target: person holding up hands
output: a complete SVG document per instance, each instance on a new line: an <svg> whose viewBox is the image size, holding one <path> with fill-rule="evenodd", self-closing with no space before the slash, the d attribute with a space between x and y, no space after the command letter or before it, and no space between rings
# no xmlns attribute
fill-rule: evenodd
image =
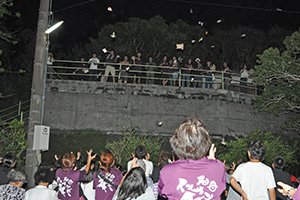
<svg viewBox="0 0 300 200"><path fill-rule="evenodd" d="M63 168L61 170L61 168L56 171L56 178L59 190L58 194L58 198L61 200L74 199L79 199L79 191L78 182L80 181L84 181L87 174L90 168L91 161L95 158L97 154L96 154L92 156L92 154L93 150L91 148L87 153L88 157L87 159L87 163L85 169L82 171L79 170L75 171L73 169L75 165L75 156L72 152L68 153L67 153L63 156L62 161Z"/></svg>

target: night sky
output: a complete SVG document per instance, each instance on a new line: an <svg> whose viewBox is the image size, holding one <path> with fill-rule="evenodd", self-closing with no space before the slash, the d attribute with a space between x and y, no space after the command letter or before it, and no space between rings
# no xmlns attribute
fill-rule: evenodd
<svg viewBox="0 0 300 200"><path fill-rule="evenodd" d="M191 0L187 1L183 0L86 0L52 0L53 23L63 20L65 23L57 31L59 38L61 44L71 46L78 41L88 42L88 37L97 37L97 34L103 26L127 21L131 17L136 17L144 19L148 19L160 15L165 19L168 24L175 22L180 19L192 25L198 25L199 20L204 22L204 29L211 30L217 27L226 30L241 26L246 26L261 30L267 30L274 26L278 26L287 30L296 31L300 26L300 5L299 0ZM13 10L21 12L22 19L17 21L16 25L26 28L36 29L38 16L39 0L15 0ZM218 24L215 22L221 18L222 23ZM107 10L108 6L112 8L112 12Z"/></svg>

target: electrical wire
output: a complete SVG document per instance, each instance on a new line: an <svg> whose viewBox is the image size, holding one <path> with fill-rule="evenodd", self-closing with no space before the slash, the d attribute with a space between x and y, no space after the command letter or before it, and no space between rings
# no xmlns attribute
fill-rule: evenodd
<svg viewBox="0 0 300 200"><path fill-rule="evenodd" d="M72 8L82 5L95 1L96 0L91 0L87 1L80 3L69 6L55 11L53 12L55 13L59 12Z"/></svg>
<svg viewBox="0 0 300 200"><path fill-rule="evenodd" d="M191 4L195 4L209 6L223 7L239 9L257 10L258 11L276 12L290 13L295 14L300 14L300 11L297 11L283 10L279 8L273 9L268 9L252 7L248 7L235 5L233 5L217 4L213 3L197 2L193 1L179 0L164 0L166 1L173 2L186 3Z"/></svg>

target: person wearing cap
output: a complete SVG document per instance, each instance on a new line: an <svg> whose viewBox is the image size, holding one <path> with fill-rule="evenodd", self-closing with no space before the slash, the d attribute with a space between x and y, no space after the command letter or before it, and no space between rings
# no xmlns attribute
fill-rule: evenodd
<svg viewBox="0 0 300 200"><path fill-rule="evenodd" d="M15 160L15 156L13 154L9 153L7 154L1 159L2 163L2 165L0 167L0 185L1 185L9 183L8 177L7 176L11 169L12 170L15 166L16 162Z"/></svg>
<svg viewBox="0 0 300 200"><path fill-rule="evenodd" d="M26 179L26 175L20 171L18 171L14 169L12 169L8 174L8 178L9 182L8 184L0 185L0 199L3 200L23 200L25 197L25 192L26 192L24 188L22 188L23 184L27 182Z"/></svg>
<svg viewBox="0 0 300 200"><path fill-rule="evenodd" d="M67 153L63 156L62 161L63 168L61 170L61 168L56 171L56 178L58 186L59 191L58 194L58 198L61 200L75 199L79 199L79 182L85 180L86 175L90 169L90 165L92 160L96 157L97 153L93 156L91 155L93 151L91 148L87 153L88 157L87 159L87 163L85 168L82 172L81 170L74 171L75 161L75 156L72 152L68 153Z"/></svg>
<svg viewBox="0 0 300 200"><path fill-rule="evenodd" d="M51 189L48 188L49 182L50 184L53 180L53 173L47 168L41 168L35 173L34 178L36 186L36 187L33 188L27 191L25 195L25 200L41 200L39 199L48 200L58 200L57 193L55 190Z"/></svg>
<svg viewBox="0 0 300 200"><path fill-rule="evenodd" d="M113 197L116 191L117 186L119 185L123 177L122 172L114 168L115 160L114 156L109 152L106 152L101 155L99 163L100 165L99 170L94 173L93 180L93 187L96 191L96 194L95 199L98 200L111 200Z"/></svg>
<svg viewBox="0 0 300 200"><path fill-rule="evenodd" d="M203 67L201 63L201 60L198 58L196 58L195 61L197 65L193 72L194 76L194 87L200 87L201 89L202 85L203 78L202 74L203 70L202 72Z"/></svg>
<svg viewBox="0 0 300 200"><path fill-rule="evenodd" d="M273 170L273 172L275 180L276 183L279 182L279 181L289 185L293 184L291 182L291 175L283 170L283 169L285 165L285 160L284 158L280 156L276 156L273 160L272 166ZM286 200L286 197L282 195L279 191L276 190L276 200ZM278 187L278 184L276 184L276 189L277 188L281 188L282 187Z"/></svg>

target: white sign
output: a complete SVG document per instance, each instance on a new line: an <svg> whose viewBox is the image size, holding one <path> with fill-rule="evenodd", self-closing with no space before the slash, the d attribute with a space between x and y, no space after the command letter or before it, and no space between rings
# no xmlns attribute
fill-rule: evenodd
<svg viewBox="0 0 300 200"><path fill-rule="evenodd" d="M41 150L45 151L49 149L49 144L50 128L49 126L37 125L35 125L34 130L33 146L33 150Z"/></svg>

